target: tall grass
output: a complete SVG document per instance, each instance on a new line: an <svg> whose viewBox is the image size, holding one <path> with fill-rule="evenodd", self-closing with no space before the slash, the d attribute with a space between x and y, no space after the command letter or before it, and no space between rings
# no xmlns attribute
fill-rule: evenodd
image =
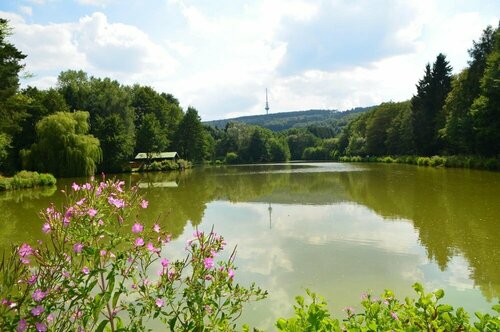
<svg viewBox="0 0 500 332"><path fill-rule="evenodd" d="M500 170L500 159L496 158L491 158L472 156L434 156L430 157L408 156L401 156L393 157L389 156L379 157L344 156L343 156L338 161L345 162L373 162L394 163L411 164L420 166L437 167L459 168L482 169L498 171Z"/></svg>

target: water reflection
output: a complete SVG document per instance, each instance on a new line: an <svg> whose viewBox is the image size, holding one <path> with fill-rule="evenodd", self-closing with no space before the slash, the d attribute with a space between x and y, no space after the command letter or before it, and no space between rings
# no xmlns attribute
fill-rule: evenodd
<svg viewBox="0 0 500 332"><path fill-rule="evenodd" d="M157 220L179 240L172 245L180 252L194 225L208 229L213 225L230 243L239 247L238 265L240 281L253 281L270 290L271 296L265 305L253 306L246 315L251 320L258 321L265 316L270 325L275 317L288 314L293 297L304 287L309 287L333 300L332 308L337 311L344 305L358 302L360 293L370 289L380 293L387 286L404 295L410 293L409 286L413 281L423 281L430 287L441 287L447 289L449 301L472 310L489 308L484 298L490 301L500 295L500 228L498 196L500 189L500 173L477 171L423 168L405 165L343 164L325 163L199 168L179 173L126 174L120 176L130 185L137 185L150 202L150 207L140 217L152 224ZM33 239L38 235L41 224L36 219L36 212L55 200L59 205L63 199L61 192L23 191L0 194L2 232L0 236L0 246ZM73 179L60 182L60 188L69 185Z"/></svg>

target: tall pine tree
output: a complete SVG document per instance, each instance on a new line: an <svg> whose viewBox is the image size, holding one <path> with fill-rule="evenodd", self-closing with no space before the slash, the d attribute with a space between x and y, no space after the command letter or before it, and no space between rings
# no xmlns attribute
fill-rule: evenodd
<svg viewBox="0 0 500 332"><path fill-rule="evenodd" d="M417 95L412 98L413 128L417 153L424 155L430 155L437 154L442 148L443 144L439 134L439 130L444 127L445 119L443 108L446 97L451 89L451 72L452 68L444 55L440 53L437 57L431 69L430 64L427 64L424 76L419 82L417 86Z"/></svg>

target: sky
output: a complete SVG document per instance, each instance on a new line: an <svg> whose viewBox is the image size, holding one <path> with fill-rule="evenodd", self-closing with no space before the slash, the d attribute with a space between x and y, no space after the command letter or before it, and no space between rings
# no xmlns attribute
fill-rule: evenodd
<svg viewBox="0 0 500 332"><path fill-rule="evenodd" d="M33 76L22 80L22 84L46 88L56 85L59 72L70 69L82 70L96 77L109 77L123 84L138 84L151 86L160 92L172 93L184 107L195 106L203 120L210 120L265 113L265 88L269 89L270 113L314 109L330 109L345 110L360 106L371 106L382 102L408 100L416 91L415 85L422 76L426 63L433 62L440 52L446 54L455 74L465 67L469 58L467 51L488 25L497 26L500 18L500 2L496 0L467 1L463 0L256 0L252 1L232 0L0 0L0 16L9 20L13 31L10 41L27 56L25 70Z"/></svg>

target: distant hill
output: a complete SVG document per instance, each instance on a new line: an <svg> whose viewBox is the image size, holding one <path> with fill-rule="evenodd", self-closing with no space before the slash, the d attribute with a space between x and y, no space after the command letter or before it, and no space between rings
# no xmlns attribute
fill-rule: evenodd
<svg viewBox="0 0 500 332"><path fill-rule="evenodd" d="M299 111L265 114L261 115L245 116L235 118L209 121L204 122L204 124L220 128L224 128L228 122L238 122L260 126L275 131L280 131L292 128L303 127L311 125L317 125L332 122L336 122L340 120L349 120L356 116L373 108L373 106L369 107L359 107L347 111L327 110L313 110Z"/></svg>

